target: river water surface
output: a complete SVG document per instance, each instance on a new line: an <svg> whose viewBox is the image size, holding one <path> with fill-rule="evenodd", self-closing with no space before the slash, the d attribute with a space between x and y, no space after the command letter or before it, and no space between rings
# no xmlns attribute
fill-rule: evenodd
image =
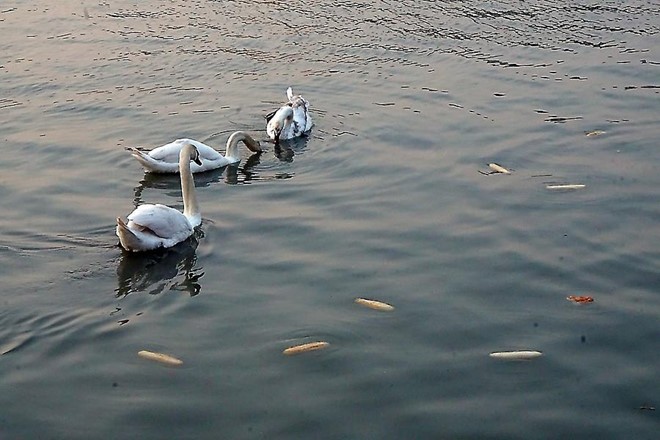
<svg viewBox="0 0 660 440"><path fill-rule="evenodd" d="M518 439L545 438L656 439L660 428L660 232L660 39L660 4L656 1L468 1L378 0L64 1L4 1L0 7L0 199L2 203L0 254L0 439ZM115 220L145 202L182 207L179 178L146 175L124 148L158 146L180 137L191 137L221 148L234 130L246 130L261 140L266 152L253 157L244 149L242 163L195 177L204 222L194 239L170 251L137 256L123 253L114 234ZM283 102L288 85L310 100L315 125L309 136L276 150L266 139L264 115ZM542 358L511 363L489 357L491 351L541 350ZM184 364L176 369L137 356L144 349L176 355ZM281 353L287 347L313 341L328 341L326 349L290 357ZM353 302L359 296L393 304L390 313L366 308ZM487 174L493 161L511 170L511 174ZM576 304L565 299L571 295L592 296L592 303ZM580 185L571 189L550 189L563 184Z"/></svg>

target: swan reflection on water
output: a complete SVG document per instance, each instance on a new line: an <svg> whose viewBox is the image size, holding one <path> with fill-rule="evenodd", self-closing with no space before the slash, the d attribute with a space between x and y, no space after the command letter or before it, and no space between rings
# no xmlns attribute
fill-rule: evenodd
<svg viewBox="0 0 660 440"><path fill-rule="evenodd" d="M228 184L235 185L241 183L247 183L253 180L257 180L259 176L252 169L260 163L260 153L255 153L248 158L242 166L234 165L230 165L217 169L195 174L194 178L195 188L201 188L208 187L223 180L224 174L224 182ZM167 195L177 198L181 195L180 179L177 174L167 174L145 173L143 177L134 189L134 206L136 207L144 203L142 196L143 191L148 188L167 190Z"/></svg>
<svg viewBox="0 0 660 440"><path fill-rule="evenodd" d="M258 173L252 170L255 167L260 163L261 154L259 153L250 156L242 167L236 166L226 166L226 172L225 183L235 185L241 183L247 183L253 180L257 180L259 176Z"/></svg>
<svg viewBox="0 0 660 440"><path fill-rule="evenodd" d="M199 241L203 236L203 232L198 229L189 239L170 248L148 252L138 253L122 251L122 256L117 269L118 285L116 292L116 297L122 297L132 293L143 292L154 295L167 291L180 291L187 292L192 296L199 294L201 290L200 278L204 275L203 268L196 266L197 260L196 251Z"/></svg>
<svg viewBox="0 0 660 440"><path fill-rule="evenodd" d="M201 291L199 280L204 274L203 269L195 267L197 259L196 251L199 241L203 236L202 230L197 228L192 237L173 247L149 252L137 253L122 251L122 257L117 269L118 281L116 296L121 297L136 292L146 292L150 294L158 294L167 290L187 291L192 297ZM198 173L194 176L194 183L196 188L209 186L220 181L223 177L226 183L235 184L248 182L259 177L251 169L260 163L258 152L248 158L243 166L230 165L214 170ZM134 198L133 203L136 208L144 203L142 193L147 188L166 190L166 195L178 199L181 195L180 177L176 174L163 174L145 173L142 179L134 189Z"/></svg>
<svg viewBox="0 0 660 440"><path fill-rule="evenodd" d="M280 161L287 162L293 162L293 159L296 154L302 154L306 150L309 139L309 135L306 135L288 140L282 140L274 146L274 154Z"/></svg>

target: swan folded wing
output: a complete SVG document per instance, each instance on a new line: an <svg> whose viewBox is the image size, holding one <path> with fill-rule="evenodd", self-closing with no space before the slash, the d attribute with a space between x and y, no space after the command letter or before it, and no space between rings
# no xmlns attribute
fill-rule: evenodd
<svg viewBox="0 0 660 440"><path fill-rule="evenodd" d="M193 139L183 138L184 139L179 139L154 149L149 152L149 156L156 160L171 163L176 163L178 168L179 156L181 150L185 144L189 143L193 145L197 148L201 159L206 160L216 160L222 158L221 154L211 147L203 143Z"/></svg>
<svg viewBox="0 0 660 440"><path fill-rule="evenodd" d="M293 108L294 112L293 119L293 137L299 136L304 133L310 130L312 125L311 118L309 115L308 109L306 105L294 105Z"/></svg>
<svg viewBox="0 0 660 440"><path fill-rule="evenodd" d="M185 238L191 234L193 229L188 220L182 213L175 209L164 205L158 204L152 205L148 204L140 206L128 216L128 227L143 232L149 232L161 238L177 238L183 236Z"/></svg>
<svg viewBox="0 0 660 440"><path fill-rule="evenodd" d="M298 136L308 131L312 128L312 124L311 117L309 113L309 102L300 95L293 96L292 94L287 93L289 98L289 104L292 108L294 114L293 118L294 132L294 136Z"/></svg>

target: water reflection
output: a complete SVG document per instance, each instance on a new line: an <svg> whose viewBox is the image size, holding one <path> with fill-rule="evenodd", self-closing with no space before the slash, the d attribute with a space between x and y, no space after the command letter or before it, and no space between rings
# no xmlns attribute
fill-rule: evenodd
<svg viewBox="0 0 660 440"><path fill-rule="evenodd" d="M154 295L169 290L183 291L187 292L193 297L201 292L201 285L199 281L204 274L202 267L196 267L197 260L196 251L199 241L203 236L203 232L198 229L191 238L171 248L150 252L136 253L124 251L117 269L118 285L116 292L116 297L122 297L134 292L146 292Z"/></svg>
<svg viewBox="0 0 660 440"><path fill-rule="evenodd" d="M279 144L274 146L274 153L276 157L280 160L284 162L293 162L293 159L296 154L302 154L307 148L307 144L309 140L309 135L287 140L281 140Z"/></svg>
<svg viewBox="0 0 660 440"><path fill-rule="evenodd" d="M236 166L228 166L226 172L225 183L232 184L247 183L258 178L258 173L253 170L260 162L261 153L255 153L247 159L242 167Z"/></svg>
<svg viewBox="0 0 660 440"><path fill-rule="evenodd" d="M221 181L224 174L224 183L234 185L242 183L247 183L258 178L258 173L252 170L260 163L261 153L253 153L245 162L242 166L238 165L230 165L217 169L194 174L195 188L201 188L208 187ZM134 189L134 206L136 207L144 203L142 196L144 189L149 188L167 190L169 196L175 197L179 197L181 193L181 186L179 174L170 174L146 173Z"/></svg>

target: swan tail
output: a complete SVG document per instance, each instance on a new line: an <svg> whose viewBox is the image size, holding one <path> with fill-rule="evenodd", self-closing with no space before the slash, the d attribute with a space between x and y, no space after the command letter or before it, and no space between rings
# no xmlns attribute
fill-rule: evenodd
<svg viewBox="0 0 660 440"><path fill-rule="evenodd" d="M288 87L287 90L287 97L289 101L292 101L294 97L293 92L291 87Z"/></svg>
<svg viewBox="0 0 660 440"><path fill-rule="evenodd" d="M163 169L163 164L160 163L147 154L141 151L136 148L129 148L131 154L142 166L146 172L152 172L156 173L161 172L165 172ZM178 164L175 165L178 171Z"/></svg>
<svg viewBox="0 0 660 440"><path fill-rule="evenodd" d="M125 249L131 251L136 251L141 249L142 244L138 237L132 232L126 224L121 218L117 217L116 220L117 226L116 230L116 234L119 238L121 246Z"/></svg>

